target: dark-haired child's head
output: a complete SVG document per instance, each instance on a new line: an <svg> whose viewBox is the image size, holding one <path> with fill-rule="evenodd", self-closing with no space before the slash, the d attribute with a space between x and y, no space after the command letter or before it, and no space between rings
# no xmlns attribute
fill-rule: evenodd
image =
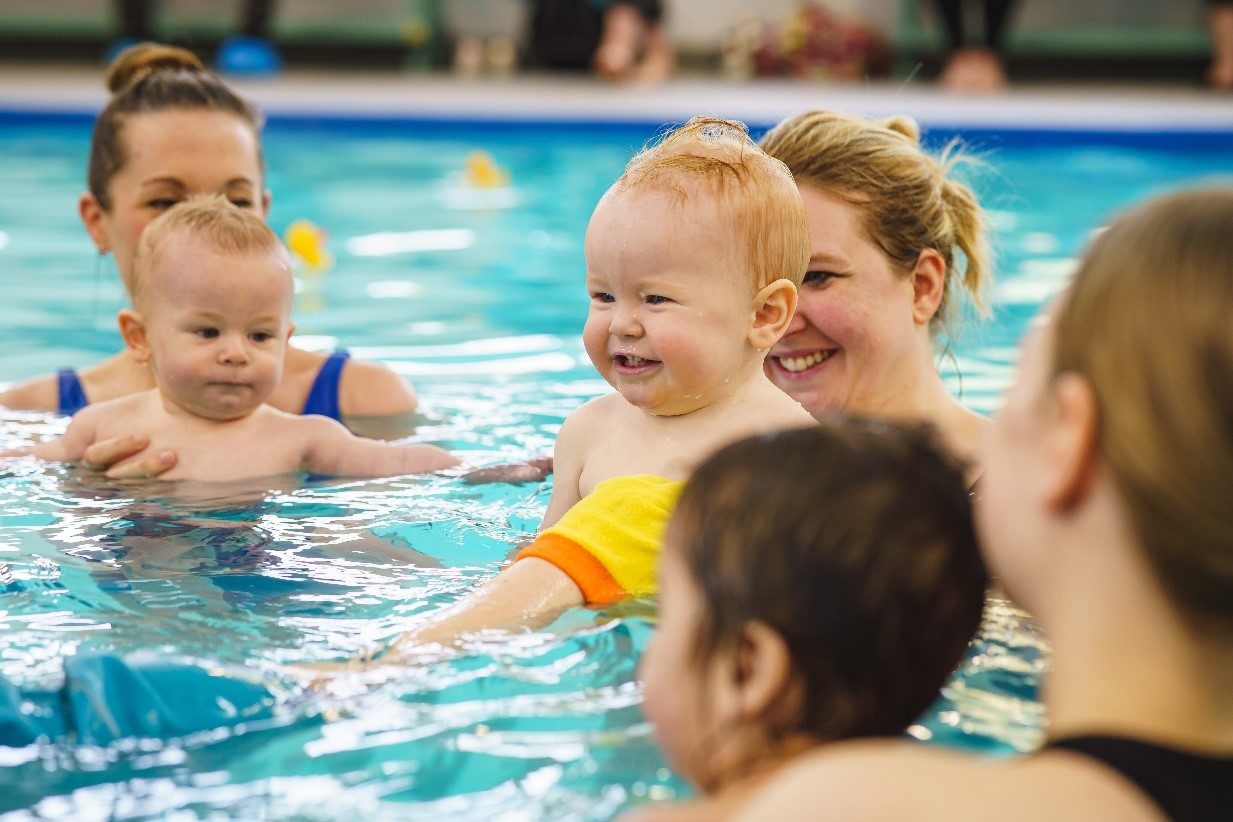
<svg viewBox="0 0 1233 822"><path fill-rule="evenodd" d="M660 629L643 663L646 710L673 765L703 790L714 790L741 768L824 741L898 735L931 704L979 625L987 579L974 534L969 499L961 467L939 450L932 430L834 416L813 427L747 439L724 448L701 465L688 482L668 526L661 567Z"/></svg>

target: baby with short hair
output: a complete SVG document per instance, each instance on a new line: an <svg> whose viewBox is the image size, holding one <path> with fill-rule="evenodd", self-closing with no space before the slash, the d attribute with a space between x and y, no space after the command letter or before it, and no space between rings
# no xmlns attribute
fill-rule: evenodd
<svg viewBox="0 0 1233 822"><path fill-rule="evenodd" d="M131 292L134 306L117 314L121 332L131 356L151 367L157 387L82 408L61 437L20 451L46 460L79 461L91 443L137 430L148 432L152 448L175 451L178 463L159 478L228 481L295 472L361 477L389 476L434 471L458 464L460 460L438 447L421 444L396 444L358 438L328 417L291 415L264 404L280 378L287 342L294 328L290 318L294 291L289 257L274 232L255 214L235 207L220 196L179 203L149 225L142 234L134 262Z"/></svg>
<svg viewBox="0 0 1233 822"><path fill-rule="evenodd" d="M934 430L835 415L815 427L753 437L725 447L702 464L686 484L668 524L662 563L659 626L640 664L645 712L671 765L700 791L703 797L680 805L645 806L632 814L640 820L722 820L734 813L771 772L809 750L840 740L899 736L935 701L980 623L987 578L974 531L970 502L961 467L940 448Z"/></svg>

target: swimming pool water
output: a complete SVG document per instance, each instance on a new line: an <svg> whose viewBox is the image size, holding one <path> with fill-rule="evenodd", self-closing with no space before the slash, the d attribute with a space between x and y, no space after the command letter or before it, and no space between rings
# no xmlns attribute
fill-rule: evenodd
<svg viewBox="0 0 1233 822"><path fill-rule="evenodd" d="M280 697L273 721L172 740L129 740L104 747L51 745L0 749L0 809L25 818L118 819L190 818L603 819L637 803L687 791L663 761L640 714L635 666L655 621L653 601L571 611L541 633L475 639L468 654L389 671L376 680L344 679L328 694L306 692L278 673L285 662L342 658L391 637L492 573L514 544L534 533L551 485L469 486L441 477L308 483L289 478L241 486L101 485L72 471L17 462L0 465L0 673L18 683L55 683L66 655L91 650L170 655L264 680ZM579 337L588 298L582 284L581 237L592 205L655 128L276 120L266 132L273 225L280 231L300 217L326 228L337 265L322 277L301 277L296 313L301 345L324 348L343 343L358 356L382 360L413 380L427 408L416 438L443 444L479 464L547 453L563 416L606 388L587 362ZM1155 192L1218 177L1233 165L1233 148L1119 140L1092 135L1040 140L984 132L973 139L991 166L973 178L991 208L1000 275L992 323L967 326L945 367L949 384L972 407L988 413L1010 377L1016 342L1039 305L1060 288L1088 234L1117 206ZM89 137L88 119L0 117L0 271L8 304L0 330L5 382L95 361L119 349L113 318L123 299L110 261L99 261L74 215ZM1041 731L1034 690L1046 661L1042 637L1011 605L994 601L981 636L939 703L913 731L921 738L999 753L1030 746ZM488 150L513 178L508 190L473 191L458 181L469 151ZM58 431L64 422L52 416L0 411L0 448Z"/></svg>

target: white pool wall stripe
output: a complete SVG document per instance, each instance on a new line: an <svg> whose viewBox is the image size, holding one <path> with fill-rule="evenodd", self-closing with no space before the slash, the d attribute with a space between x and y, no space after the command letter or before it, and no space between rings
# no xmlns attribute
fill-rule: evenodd
<svg viewBox="0 0 1233 822"><path fill-rule="evenodd" d="M888 82L849 85L799 81L727 82L710 78L683 77L654 88L605 85L586 78L552 78L530 75L501 80L460 80L447 75L324 73L293 72L269 81L234 80L234 85L270 115L425 117L457 117L462 119L675 122L694 114L714 114L767 124L810 107L834 108L878 117L905 112L934 127L1023 128L1146 131L1229 130L1233 135L1233 105L1223 96L1181 86L1113 87L1025 86L992 96L954 96L920 82L904 85ZM25 68L0 68L0 109L48 112L96 112L106 101L99 69L39 73Z"/></svg>

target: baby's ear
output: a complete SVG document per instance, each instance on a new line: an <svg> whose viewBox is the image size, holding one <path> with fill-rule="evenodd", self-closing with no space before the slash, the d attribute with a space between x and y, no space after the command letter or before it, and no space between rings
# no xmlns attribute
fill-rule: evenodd
<svg viewBox="0 0 1233 822"><path fill-rule="evenodd" d="M797 287L788 279L778 279L759 290L753 301L753 320L748 338L751 345L759 351L769 350L785 333L796 310L797 298Z"/></svg>
<svg viewBox="0 0 1233 822"><path fill-rule="evenodd" d="M764 719L780 706L793 683L793 667L790 651L782 635L764 622L754 621L746 625L742 632L734 662L734 686L741 719L746 721Z"/></svg>
<svg viewBox="0 0 1233 822"><path fill-rule="evenodd" d="M150 350L143 318L138 312L132 309L125 308L118 312L117 319L120 332L128 349L138 362L148 362L150 358Z"/></svg>

